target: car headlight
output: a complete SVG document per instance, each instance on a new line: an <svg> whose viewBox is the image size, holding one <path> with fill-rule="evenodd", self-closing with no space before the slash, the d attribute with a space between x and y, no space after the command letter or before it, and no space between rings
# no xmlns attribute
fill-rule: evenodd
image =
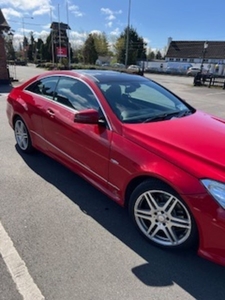
<svg viewBox="0 0 225 300"><path fill-rule="evenodd" d="M208 191L219 204L225 209L225 184L213 180L207 179L200 180L201 181Z"/></svg>

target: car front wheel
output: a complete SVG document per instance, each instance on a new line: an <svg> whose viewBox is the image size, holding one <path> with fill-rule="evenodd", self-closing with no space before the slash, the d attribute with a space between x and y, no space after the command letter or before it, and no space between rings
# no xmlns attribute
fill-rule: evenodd
<svg viewBox="0 0 225 300"><path fill-rule="evenodd" d="M146 180L135 189L131 196L129 207L129 212L140 233L150 242L157 246L164 248L176 249L185 248L192 246L197 243L197 228L194 219L185 203L174 190L163 183L153 179L154 180Z"/></svg>
<svg viewBox="0 0 225 300"><path fill-rule="evenodd" d="M19 117L18 117L15 122L14 128L15 138L18 146L23 152L28 153L32 152L33 149L31 139L27 128L23 120Z"/></svg>

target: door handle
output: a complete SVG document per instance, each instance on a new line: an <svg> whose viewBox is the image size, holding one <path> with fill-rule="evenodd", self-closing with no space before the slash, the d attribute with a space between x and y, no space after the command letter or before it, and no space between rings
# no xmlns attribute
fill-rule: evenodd
<svg viewBox="0 0 225 300"><path fill-rule="evenodd" d="M51 118L54 118L55 114L54 111L50 110L52 109L47 109L47 114L50 115Z"/></svg>

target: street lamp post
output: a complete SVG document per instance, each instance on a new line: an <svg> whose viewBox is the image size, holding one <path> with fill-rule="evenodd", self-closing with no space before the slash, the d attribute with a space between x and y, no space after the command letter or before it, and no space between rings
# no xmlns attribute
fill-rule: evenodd
<svg viewBox="0 0 225 300"><path fill-rule="evenodd" d="M204 42L203 51L202 59L201 68L201 73L202 75L204 60L205 60L205 56L208 46L208 42L206 42L208 41Z"/></svg>
<svg viewBox="0 0 225 300"><path fill-rule="evenodd" d="M125 60L125 67L127 68L128 63L128 59L129 45L129 35L130 31L129 33L130 29L130 18L131 4L131 0L129 0L128 13L128 19L127 30L126 41L126 45Z"/></svg>
<svg viewBox="0 0 225 300"><path fill-rule="evenodd" d="M32 17L22 17L22 22L23 36L23 56L25 63L27 59L27 53L25 47L26 46L25 43L25 30L24 26L25 22L24 24L24 19L35 19Z"/></svg>

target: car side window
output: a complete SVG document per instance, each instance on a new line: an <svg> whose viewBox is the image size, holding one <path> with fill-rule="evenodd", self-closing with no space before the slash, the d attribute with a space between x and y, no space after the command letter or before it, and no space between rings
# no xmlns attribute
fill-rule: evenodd
<svg viewBox="0 0 225 300"><path fill-rule="evenodd" d="M76 79L67 77L61 77L57 86L56 92L55 95L54 100L67 106L75 109L79 111L82 110L92 108L97 110L99 109L99 105L94 95L89 87L84 83Z"/></svg>
<svg viewBox="0 0 225 300"><path fill-rule="evenodd" d="M58 76L54 76L50 77L44 78L32 84L25 89L36 94L42 95L48 98L53 100L54 96L54 94L59 78Z"/></svg>

